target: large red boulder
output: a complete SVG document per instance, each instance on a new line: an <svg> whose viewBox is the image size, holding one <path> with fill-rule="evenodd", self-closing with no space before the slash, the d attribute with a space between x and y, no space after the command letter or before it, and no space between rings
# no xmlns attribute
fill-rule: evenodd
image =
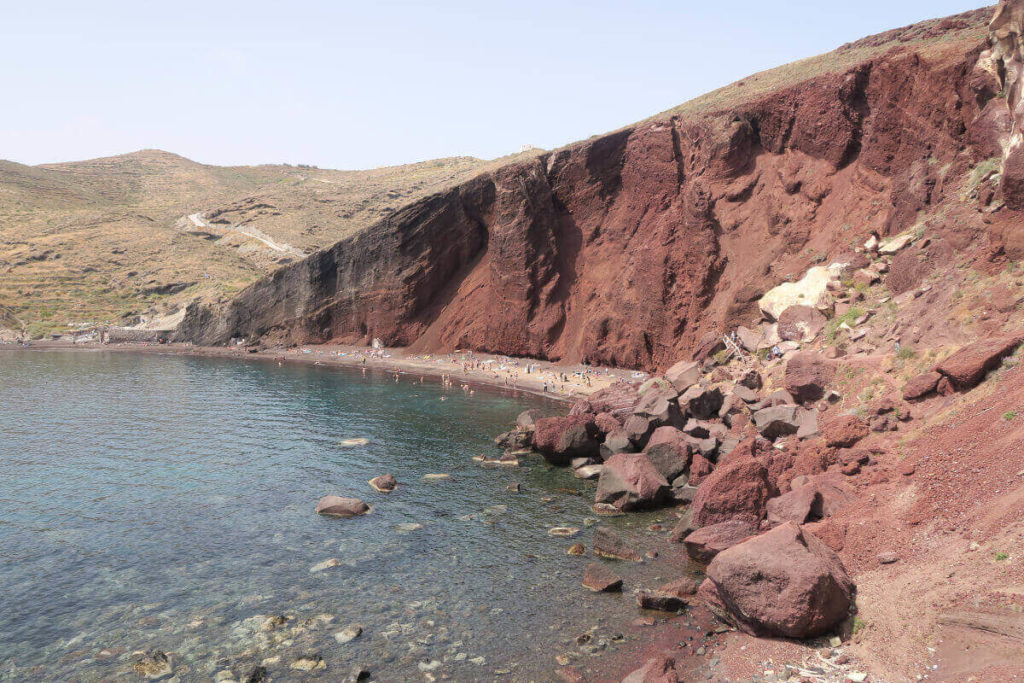
<svg viewBox="0 0 1024 683"><path fill-rule="evenodd" d="M649 440L644 452L648 459L667 481L671 482L677 477L688 470L690 462L690 449L687 443L685 434L679 429L669 426L663 426L655 430Z"/></svg>
<svg viewBox="0 0 1024 683"><path fill-rule="evenodd" d="M835 368L830 362L818 353L811 351L802 351L794 354L787 362L784 379L784 387L794 398L798 402L817 401L824 396L825 390L835 377Z"/></svg>
<svg viewBox="0 0 1024 683"><path fill-rule="evenodd" d="M855 415L840 415L826 425L824 431L824 437L827 445L831 447L848 448L854 445L869 434L868 425Z"/></svg>
<svg viewBox="0 0 1024 683"><path fill-rule="evenodd" d="M972 388L982 381L987 373L999 366L1002 359L1013 352L1021 343L1024 338L1020 334L993 338L969 344L952 355L937 366L936 370L948 378L956 389L961 391Z"/></svg>
<svg viewBox="0 0 1024 683"><path fill-rule="evenodd" d="M769 500L766 507L767 515L767 520L773 527L788 522L799 524L821 520L824 516L822 510L823 503L821 495L814 486L802 486L780 496Z"/></svg>
<svg viewBox="0 0 1024 683"><path fill-rule="evenodd" d="M717 616L753 635L763 637L808 638L825 634L848 616L855 587L838 556L813 534L803 532L797 524L787 523L761 535L734 546L718 554L708 567L707 578L699 592Z"/></svg>
<svg viewBox="0 0 1024 683"><path fill-rule="evenodd" d="M672 495L669 483L644 454L619 453L612 456L605 462L598 483L595 502L610 504L621 510L626 510L655 507L668 501Z"/></svg>
<svg viewBox="0 0 1024 683"><path fill-rule="evenodd" d="M906 400L914 400L922 398L936 391L938 384L943 377L941 373L937 371L927 372L910 379L904 387L902 396Z"/></svg>
<svg viewBox="0 0 1024 683"><path fill-rule="evenodd" d="M734 519L701 528L687 535L683 541L690 558L698 562L706 564L712 561L717 554L755 535L755 529L748 523L742 520Z"/></svg>
<svg viewBox="0 0 1024 683"><path fill-rule="evenodd" d="M766 504L771 492L767 469L758 461L748 457L742 457L721 465L700 483L692 505L694 526L701 527L732 520L741 520L756 528L764 516Z"/></svg>
<svg viewBox="0 0 1024 683"><path fill-rule="evenodd" d="M575 458L595 458L599 456L599 431L593 414L588 413L558 417L540 418L535 421L533 441L535 448L551 463L560 466L566 466Z"/></svg>

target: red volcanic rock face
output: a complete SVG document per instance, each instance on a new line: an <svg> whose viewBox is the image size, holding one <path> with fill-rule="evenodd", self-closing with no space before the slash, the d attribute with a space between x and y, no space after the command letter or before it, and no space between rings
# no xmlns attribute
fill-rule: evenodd
<svg viewBox="0 0 1024 683"><path fill-rule="evenodd" d="M981 42L955 43L925 61L907 47L839 73L823 75L739 102L719 112L683 115L643 124L500 168L450 190L406 206L364 232L273 273L221 307L192 306L177 336L204 344L226 343L231 337L300 343L381 341L426 352L466 349L629 367L659 368L721 348L722 333L750 320L762 293L808 268L807 248L813 234L815 253L837 254L872 230L887 236L909 227L926 204L941 201L946 190L933 171L953 164L950 174L960 174L970 125L985 103L967 85Z"/></svg>

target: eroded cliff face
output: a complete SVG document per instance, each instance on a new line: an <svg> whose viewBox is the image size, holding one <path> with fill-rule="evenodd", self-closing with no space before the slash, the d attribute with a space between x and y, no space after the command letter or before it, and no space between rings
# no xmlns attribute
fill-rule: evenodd
<svg viewBox="0 0 1024 683"><path fill-rule="evenodd" d="M990 24L990 48L981 54L975 72L976 87L995 94L987 104L984 118L990 137L998 142L989 151L1002 156L1002 192L1008 207L1017 210L1024 209L1024 91L1024 39L1024 0L1001 0Z"/></svg>
<svg viewBox="0 0 1024 683"><path fill-rule="evenodd" d="M910 43L838 73L819 76L728 108L648 122L484 175L454 189L410 205L370 229L256 283L221 308L192 308L179 331L180 338L215 345L236 337L288 343L367 343L373 338L423 351L463 349L652 369L694 354L705 340L758 316L756 300L765 290L786 279L799 278L809 265L839 259L873 231L888 236L915 224L920 212L955 196L970 165L999 147L1006 128L991 124L993 105L999 91L977 66L986 43L980 38L932 43L920 50Z"/></svg>

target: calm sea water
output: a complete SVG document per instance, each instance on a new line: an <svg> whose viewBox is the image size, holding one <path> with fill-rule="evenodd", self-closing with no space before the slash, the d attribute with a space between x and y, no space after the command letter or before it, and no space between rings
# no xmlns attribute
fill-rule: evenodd
<svg viewBox="0 0 1024 683"><path fill-rule="evenodd" d="M521 469L484 469L470 459L477 453L495 454L491 439L528 406L557 412L561 406L480 390L472 397L417 377L363 376L358 371L169 356L66 352L2 352L0 367L0 680L53 681L141 680L132 668L140 650L169 652L176 680L242 679L262 662L273 680L340 679L357 664L373 671L376 680L552 680L556 655L567 652L583 668L600 668L599 657L619 646L616 626L637 613L631 596L590 595L578 584L587 559L566 556L568 544L589 541L593 486L531 458ZM312 509L325 494L357 495L375 507L371 514L351 521L318 517ZM366 481L390 471L401 484L392 494L377 494ZM631 516L611 522L640 534L651 516ZM576 539L552 538L547 529L561 524L583 529ZM362 626L362 636L343 644L334 635L352 625ZM324 666L307 673L291 666L314 654ZM366 446L342 449L340 439L369 438ZM449 481L423 481L427 473L449 473ZM315 573L312 567L332 558L341 564ZM589 630L593 636L581 651L575 637ZM506 490L518 481L522 494Z"/></svg>

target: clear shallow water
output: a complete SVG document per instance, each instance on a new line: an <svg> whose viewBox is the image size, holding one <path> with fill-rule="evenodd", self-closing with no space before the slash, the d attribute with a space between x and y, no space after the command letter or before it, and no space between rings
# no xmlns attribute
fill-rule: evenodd
<svg viewBox="0 0 1024 683"><path fill-rule="evenodd" d="M485 469L470 460L477 453L495 453L490 440L527 407L560 408L536 399L479 391L472 397L406 376L396 385L390 375L364 377L357 371L170 356L53 352L2 352L0 367L0 680L136 680L133 651L156 649L169 652L179 681L206 680L227 669L239 680L264 659L272 680L338 679L359 663L383 681L424 680L427 675L454 680L551 680L557 654L573 650L573 657L592 658L575 646L575 636L596 626L595 638L616 648L615 627L637 613L631 596L589 595L578 584L587 559L566 556L568 544L589 541L588 515L593 486L533 459L519 469ZM318 517L313 511L317 499L330 493L359 496L375 507L372 514L351 521ZM374 493L366 481L387 471L398 477L399 489L391 494ZM306 653L322 656L326 667L306 674L289 666ZM577 539L551 538L546 531L557 524L583 528ZM352 623L363 626L363 636L342 645L333 636ZM632 516L612 523L641 530L651 517ZM366 446L341 449L339 439L370 438ZM311 573L312 566L333 557L341 566ZM423 474L451 473L451 481L423 482ZM287 619L271 631L266 619L279 614ZM523 485L520 495L505 490L512 481Z"/></svg>

